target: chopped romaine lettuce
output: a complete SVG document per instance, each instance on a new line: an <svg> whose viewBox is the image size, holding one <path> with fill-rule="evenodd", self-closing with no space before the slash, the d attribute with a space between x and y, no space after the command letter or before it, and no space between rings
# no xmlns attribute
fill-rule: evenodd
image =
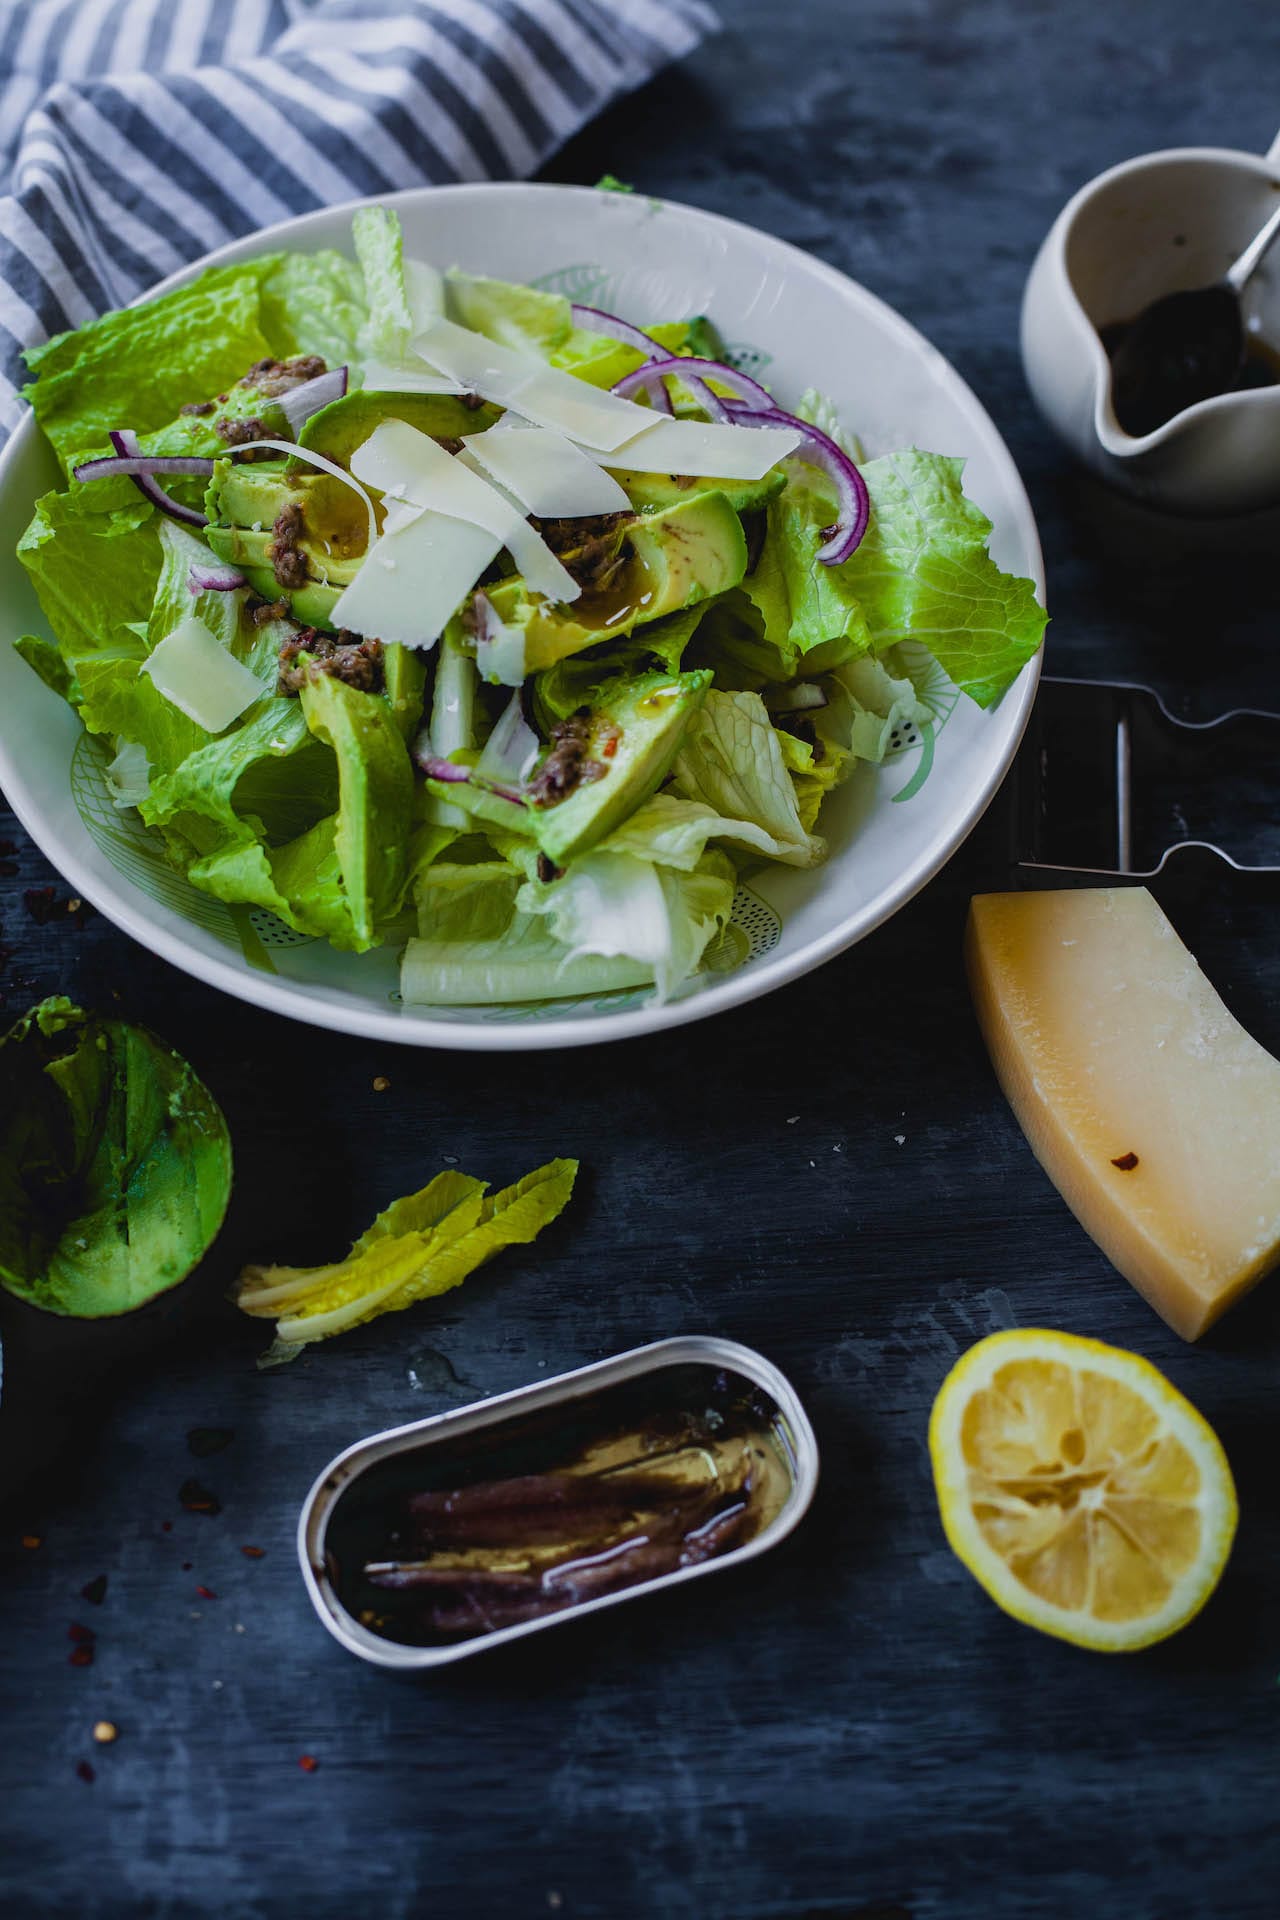
<svg viewBox="0 0 1280 1920"><path fill-rule="evenodd" d="M402 229L397 215L383 207L360 207L352 217L353 242L363 276L367 318L362 344L365 353L392 364L405 358L414 329L404 270Z"/></svg>
<svg viewBox="0 0 1280 1920"><path fill-rule="evenodd" d="M563 295L526 285L472 275L453 268L446 277L447 313L452 320L498 343L538 357L548 357L566 342L573 328L569 302Z"/></svg>
<svg viewBox="0 0 1280 1920"><path fill-rule="evenodd" d="M690 724L674 764L675 788L685 798L700 802L728 821L752 823L780 849L772 856L792 865L813 866L823 857L824 843L803 827L778 737L760 695L750 692L722 692L712 689Z"/></svg>

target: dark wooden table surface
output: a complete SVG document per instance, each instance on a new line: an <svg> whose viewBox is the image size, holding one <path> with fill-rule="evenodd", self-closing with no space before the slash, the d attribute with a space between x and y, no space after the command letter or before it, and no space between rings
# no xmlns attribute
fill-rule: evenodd
<svg viewBox="0 0 1280 1920"><path fill-rule="evenodd" d="M765 1003L656 1039L571 1055L467 1056L385 1048L270 1019L173 971L97 918L32 918L30 889L67 889L2 812L3 990L13 1010L53 990L153 1023L196 1063L226 1108L237 1148L237 1198L215 1254L149 1351L51 1359L18 1327L6 1339L4 1441L10 1470L44 1464L4 1513L0 1553L0 1907L6 1915L235 1920L570 1915L597 1920L994 1920L1259 1920L1278 1911L1280 1286L1265 1287L1196 1350L1182 1345L1109 1267L1048 1185L997 1091L969 1012L958 947L968 895L1006 881L1001 804L942 877L874 938ZM591 181L606 167L650 190L756 222L849 271L917 322L973 383L1011 444L1029 485L1047 549L1053 670L1151 680L1184 713L1279 702L1274 538L1249 529L1161 529L1081 480L1035 418L1016 350L1018 300L1036 244L1064 198L1091 173L1128 154L1177 141L1264 149L1276 128L1280 23L1247 0L724 0L731 31L578 140L549 177ZM744 1570L417 1683L369 1670L327 1640L303 1595L292 1544L300 1497L331 1452L362 1434L679 1330L723 1333L758 1345L792 1376L811 1410L823 1456L812 1515L787 1546ZM1240 1540L1217 1597L1176 1641L1132 1659L1089 1656L1010 1623L950 1557L939 1529L924 1445L929 1406L948 1364L979 1335L1015 1324L1058 1326L1131 1346L1166 1370L1218 1427L1240 1482ZM505 1181L551 1151L581 1155L586 1171L569 1215L527 1256L509 1258L436 1307L375 1324L278 1374L254 1371L261 1336L221 1300L244 1258L328 1259L386 1202L446 1163ZM1179 919L1231 1004L1262 1041L1280 1050L1280 902L1237 889L1178 904ZM194 1471L222 1501L216 1517L184 1511L177 1490ZM97 1631L93 1666L69 1665L71 1622ZM193 1460L188 1432L232 1429L224 1451ZM119 1726L114 1746L92 1744L98 1718ZM97 1608L80 1591L102 1573L109 1589Z"/></svg>

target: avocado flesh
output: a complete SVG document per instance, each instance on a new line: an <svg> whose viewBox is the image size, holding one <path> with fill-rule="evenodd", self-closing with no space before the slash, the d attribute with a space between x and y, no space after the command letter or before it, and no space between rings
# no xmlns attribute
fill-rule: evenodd
<svg viewBox="0 0 1280 1920"><path fill-rule="evenodd" d="M692 499L700 493L720 492L738 514L761 509L786 486L786 475L775 467L760 480L749 481L726 478L700 478L634 471L614 471L613 476L623 488L636 509L645 512L659 511Z"/></svg>
<svg viewBox="0 0 1280 1920"><path fill-rule="evenodd" d="M305 423L298 437L299 445L344 465L381 422L390 419L399 420L436 439L454 439L484 431L498 420L500 409L488 403L472 409L459 397L361 390L348 394L316 412ZM295 468L302 468L303 462L294 462Z"/></svg>
<svg viewBox="0 0 1280 1920"><path fill-rule="evenodd" d="M631 549L621 569L602 588L586 589L574 603L553 604L530 592L521 578L504 581L486 590L499 619L523 630L526 677L581 651L630 633L633 628L719 594L742 581L747 567L746 543L739 517L722 492L707 492L632 523L625 531L625 545Z"/></svg>
<svg viewBox="0 0 1280 1920"><path fill-rule="evenodd" d="M291 617L301 625L336 631L332 616L333 609L346 583L341 570L334 564L330 570L334 585L311 579L302 588L286 589L280 585L265 551L273 536L269 530L254 533L251 529L210 527L205 529L205 538L212 551L222 560L240 569L251 588L269 603L284 598L289 604ZM353 577L356 568L350 567L347 577Z"/></svg>
<svg viewBox="0 0 1280 1920"><path fill-rule="evenodd" d="M701 708L714 675L710 669L672 676L657 671L623 685L592 709L592 746L597 750L589 755L607 770L600 778L581 783L567 799L533 811L533 831L540 850L557 865L565 864L600 841L655 792L671 766L692 716ZM611 756L607 747L616 741Z"/></svg>

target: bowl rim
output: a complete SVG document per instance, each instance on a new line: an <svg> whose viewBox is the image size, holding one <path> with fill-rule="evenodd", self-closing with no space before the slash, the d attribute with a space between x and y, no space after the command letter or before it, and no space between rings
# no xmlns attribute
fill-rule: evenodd
<svg viewBox="0 0 1280 1920"><path fill-rule="evenodd" d="M585 1014L544 1021L462 1022L356 1003L337 1005L308 1000L306 985L259 973L230 959L194 950L98 878L74 851L47 852L37 808L0 730L0 786L22 827L79 894L146 949L199 980L269 1012L356 1037L456 1051L497 1052L548 1050L623 1040L679 1027L754 1000L807 974L878 929L933 879L971 833L1000 787L1019 746L1033 703L1043 661L1043 644L996 706L1011 719L1005 746L961 811L941 824L920 853L877 898L872 911L860 907L795 952L729 973L682 999L617 1012ZM609 196L610 200L668 211L713 231L767 244L873 316L926 362L943 367L956 399L991 438L991 458L1002 467L1017 529L1042 606L1046 597L1043 556L1032 506L1011 451L985 407L945 355L887 302L827 262L744 221L656 196ZM459 197L480 199L518 194L540 199L601 198L602 188L546 182L492 181L400 189L325 206L253 231L195 259L154 284L128 304L142 305L190 281L211 266L249 256L280 240L304 247L313 232L365 205L402 206ZM29 410L0 454L0 502L15 463L40 430Z"/></svg>

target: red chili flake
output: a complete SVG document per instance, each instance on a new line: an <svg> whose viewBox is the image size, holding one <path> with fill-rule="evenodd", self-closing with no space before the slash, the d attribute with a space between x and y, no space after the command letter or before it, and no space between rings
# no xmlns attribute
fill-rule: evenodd
<svg viewBox="0 0 1280 1920"><path fill-rule="evenodd" d="M601 750L604 758L610 759L617 754L619 741L617 735L610 735L603 743Z"/></svg>
<svg viewBox="0 0 1280 1920"><path fill-rule="evenodd" d="M68 1628L68 1638L74 1642L81 1643L92 1643L96 1637L94 1630L73 1621Z"/></svg>
<svg viewBox="0 0 1280 1920"><path fill-rule="evenodd" d="M1112 1159L1111 1164L1118 1169L1124 1171L1131 1171L1139 1165L1139 1156L1132 1150Z"/></svg>
<svg viewBox="0 0 1280 1920"><path fill-rule="evenodd" d="M81 1590L81 1597L91 1604L100 1606L104 1601L108 1585L108 1577L104 1572L90 1580Z"/></svg>
<svg viewBox="0 0 1280 1920"><path fill-rule="evenodd" d="M69 1663L76 1667L87 1667L93 1663L94 1655L94 1647L92 1643L86 1643L75 1646L68 1657Z"/></svg>
<svg viewBox="0 0 1280 1920"><path fill-rule="evenodd" d="M87 1784L92 1784L96 1778L95 1768L86 1760L81 1760L77 1765L75 1770L78 1778Z"/></svg>
<svg viewBox="0 0 1280 1920"><path fill-rule="evenodd" d="M251 1545L243 1545L240 1550L245 1557L251 1559L259 1559L264 1557L265 1550L260 1547Z"/></svg>
<svg viewBox="0 0 1280 1920"><path fill-rule="evenodd" d="M318 1760L311 1754L304 1754L299 1757L298 1765L305 1773L312 1773L317 1770Z"/></svg>
<svg viewBox="0 0 1280 1920"><path fill-rule="evenodd" d="M183 1482L179 1490L179 1498L182 1505L187 1511L207 1514L213 1516L221 1512L221 1503L217 1496L194 1478L190 1478Z"/></svg>
<svg viewBox="0 0 1280 1920"><path fill-rule="evenodd" d="M218 1597L215 1591L203 1585L198 1584L195 1590L198 1596L206 1600L216 1600Z"/></svg>
<svg viewBox="0 0 1280 1920"><path fill-rule="evenodd" d="M22 1546L28 1550L37 1550L42 1544L42 1537L36 1534L24 1534L22 1537Z"/></svg>
<svg viewBox="0 0 1280 1920"><path fill-rule="evenodd" d="M188 1572L193 1569L193 1563L188 1561L181 1564L181 1571Z"/></svg>
<svg viewBox="0 0 1280 1920"><path fill-rule="evenodd" d="M162 1533L170 1533L172 1530L173 1523L168 1520L161 1522Z"/></svg>
<svg viewBox="0 0 1280 1920"><path fill-rule="evenodd" d="M54 885L47 885L41 888L33 888L25 890L23 896L24 905L32 919L40 926L48 925L58 910Z"/></svg>

